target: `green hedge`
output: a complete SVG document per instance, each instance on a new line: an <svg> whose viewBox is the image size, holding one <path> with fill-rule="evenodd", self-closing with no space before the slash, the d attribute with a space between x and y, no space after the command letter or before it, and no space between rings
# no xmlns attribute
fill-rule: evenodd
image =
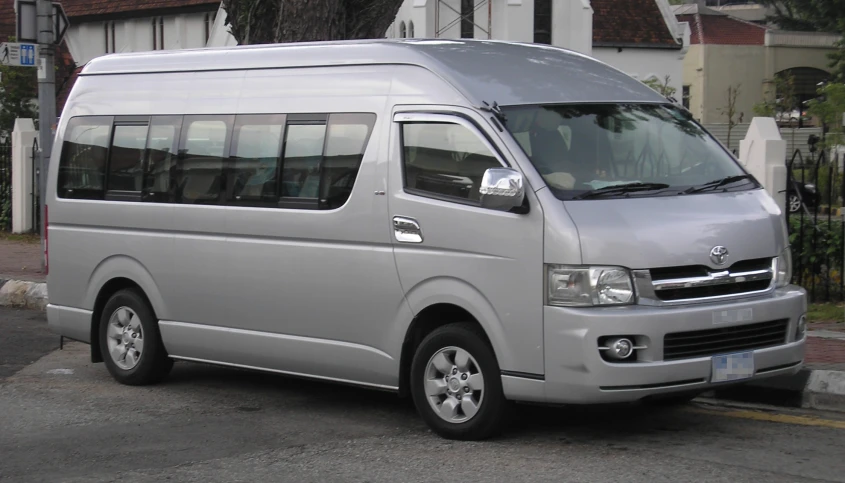
<svg viewBox="0 0 845 483"><path fill-rule="evenodd" d="M793 264L793 281L801 285L808 290L813 301L825 301L829 298L835 300L841 300L843 295L841 288L843 265L845 261L842 230L842 223L837 220L828 226L827 220L822 221L820 216L818 225L814 225L812 217L804 217L802 231L801 218L793 215L789 217L790 240Z"/></svg>

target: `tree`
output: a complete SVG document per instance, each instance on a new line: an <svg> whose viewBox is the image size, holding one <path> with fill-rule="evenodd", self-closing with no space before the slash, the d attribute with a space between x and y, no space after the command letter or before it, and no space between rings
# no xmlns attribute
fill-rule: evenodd
<svg viewBox="0 0 845 483"><path fill-rule="evenodd" d="M222 4L227 14L226 23L230 28L232 34L240 45L330 40L384 38L386 31L394 20L403 0L223 0Z"/></svg>
<svg viewBox="0 0 845 483"><path fill-rule="evenodd" d="M829 55L831 61L830 66L834 79L841 81L845 80L845 0L760 0L760 3L771 9L774 13L767 19L787 30L824 32L838 34L844 37L836 44L837 50Z"/></svg>
<svg viewBox="0 0 845 483"><path fill-rule="evenodd" d="M845 136L842 126L845 114L845 84L839 83L829 83L819 89L819 97L810 101L809 102L808 112L812 115L818 117L828 129L824 136L823 148L833 147L831 146L845 144Z"/></svg>
<svg viewBox="0 0 845 483"><path fill-rule="evenodd" d="M670 98L676 93L677 89L669 85L671 80L670 76L667 74L662 82L658 79L654 77L652 77L642 82L649 87L661 94L663 97Z"/></svg>
<svg viewBox="0 0 845 483"><path fill-rule="evenodd" d="M728 121L727 146L730 147L732 130L737 124L742 123L744 116L743 112L738 113L736 108L737 102L740 92L741 85L732 86L732 85L728 87L726 95L726 104L723 108L718 108L718 111L727 117ZM737 121L737 113L739 117Z"/></svg>
<svg viewBox="0 0 845 483"><path fill-rule="evenodd" d="M36 69L28 67L16 67L0 65L0 137L7 138L13 129L16 118L28 118L37 119L37 106L34 101L37 97L37 74Z"/></svg>

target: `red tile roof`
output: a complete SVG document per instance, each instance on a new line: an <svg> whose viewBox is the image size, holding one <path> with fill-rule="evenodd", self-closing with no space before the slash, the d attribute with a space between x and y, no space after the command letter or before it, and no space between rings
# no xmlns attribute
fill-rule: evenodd
<svg viewBox="0 0 845 483"><path fill-rule="evenodd" d="M765 45L765 34L767 27L725 15L708 15L696 14L694 15L678 15L679 22L689 22L691 30L690 44L733 45Z"/></svg>
<svg viewBox="0 0 845 483"><path fill-rule="evenodd" d="M63 7L68 17L100 16L132 12L149 11L204 6L215 7L220 6L220 0L96 0L62 0Z"/></svg>
<svg viewBox="0 0 845 483"><path fill-rule="evenodd" d="M673 36L655 0L592 0L593 16L593 46L635 47L637 46L646 47L683 48Z"/></svg>

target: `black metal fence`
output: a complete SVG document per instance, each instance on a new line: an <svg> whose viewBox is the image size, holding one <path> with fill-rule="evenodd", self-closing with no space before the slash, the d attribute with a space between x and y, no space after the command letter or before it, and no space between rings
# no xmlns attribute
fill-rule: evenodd
<svg viewBox="0 0 845 483"><path fill-rule="evenodd" d="M38 140L35 139L30 155L30 160L32 167L33 176L32 177L31 196L32 208L31 206L33 232L37 234L41 234L41 230L40 219L41 221L39 202L39 191L40 171L38 151L39 152Z"/></svg>
<svg viewBox="0 0 845 483"><path fill-rule="evenodd" d="M10 142L0 144L0 231L11 231L12 227L12 146Z"/></svg>
<svg viewBox="0 0 845 483"><path fill-rule="evenodd" d="M786 200L787 218L793 263L793 282L807 289L811 302L836 302L845 300L845 279L843 272L845 261L845 215L842 208L845 197L845 181L841 164L843 160L823 149L806 158L797 150L787 161L788 173Z"/></svg>

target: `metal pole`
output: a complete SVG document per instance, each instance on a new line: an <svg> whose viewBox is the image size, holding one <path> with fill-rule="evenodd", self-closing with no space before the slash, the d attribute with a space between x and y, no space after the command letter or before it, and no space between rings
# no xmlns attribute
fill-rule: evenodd
<svg viewBox="0 0 845 483"><path fill-rule="evenodd" d="M56 104L54 57L55 49L53 44L54 40L53 4L51 0L37 0L37 17L38 39L40 55L38 73L39 125L39 143L41 147L39 159L40 168L39 187L39 201L40 225L42 252L42 269L45 268L46 260L44 255L46 247L45 242L45 207L47 187L47 180L53 141L53 128L56 118Z"/></svg>
<svg viewBox="0 0 845 483"><path fill-rule="evenodd" d="M488 26L487 31L488 35L488 39L492 39L492 0L488 0L487 7L488 5Z"/></svg>

